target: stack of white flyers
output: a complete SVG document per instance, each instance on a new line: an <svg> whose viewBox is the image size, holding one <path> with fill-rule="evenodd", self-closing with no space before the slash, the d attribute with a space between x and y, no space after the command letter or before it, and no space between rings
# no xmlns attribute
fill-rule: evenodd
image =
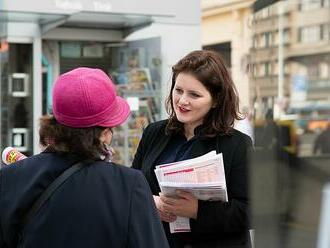
<svg viewBox="0 0 330 248"><path fill-rule="evenodd" d="M175 197L176 195L176 190L183 190L192 193L198 200L223 201L228 201L224 168L222 154L216 154L216 151L212 151L204 155L193 159L192 159L166 164L156 166L155 173L163 195ZM189 218L177 216L176 221L170 223L170 229L171 233L184 232L191 232Z"/></svg>

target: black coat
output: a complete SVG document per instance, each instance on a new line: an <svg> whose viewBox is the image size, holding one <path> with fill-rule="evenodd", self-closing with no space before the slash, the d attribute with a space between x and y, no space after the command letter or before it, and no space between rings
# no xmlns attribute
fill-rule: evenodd
<svg viewBox="0 0 330 248"><path fill-rule="evenodd" d="M30 248L79 248L138 247L142 248L151 247L158 247L167 248L168 246L147 182L141 173L132 169L101 161L97 161L89 165L70 177L51 197L24 229L23 247ZM20 222L33 203L54 179L74 162L65 156L61 156L55 153L42 153L0 169L0 248L7 248L17 247L19 228Z"/></svg>
<svg viewBox="0 0 330 248"><path fill-rule="evenodd" d="M228 195L229 202L221 202L199 201L198 206L197 220L190 219L191 233L179 234L170 234L166 223L164 226L171 247L175 247L173 244L173 239L180 240L184 239L187 234L193 241L193 247L249 247L249 212L248 207L249 203L248 198L248 170L247 166L248 162L248 152L252 145L250 137L234 129L232 134L224 136L220 135L214 138L198 138L198 141L193 145L191 153L193 157L200 156L210 151L215 150L223 155ZM154 171L156 165L155 162L170 140L170 136L165 135L165 128L167 121L161 121L149 125L144 132L136 153L133 163L133 167L141 170L146 177L153 194L157 196L160 190Z"/></svg>

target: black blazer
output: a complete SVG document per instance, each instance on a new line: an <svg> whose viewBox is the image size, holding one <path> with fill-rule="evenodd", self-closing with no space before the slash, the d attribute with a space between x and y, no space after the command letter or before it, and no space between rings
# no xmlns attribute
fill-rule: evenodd
<svg viewBox="0 0 330 248"><path fill-rule="evenodd" d="M175 247L172 239L184 239L187 234L192 241L195 247L249 247L249 214L248 207L249 203L248 196L248 152L252 145L250 137L234 129L232 134L224 136L220 135L214 138L199 138L192 148L192 157L196 157L213 150L223 154L227 188L229 202L221 202L199 201L198 208L197 220L190 219L192 232L183 234L170 234L166 223L165 229L171 247ZM146 177L153 194L157 196L160 190L154 171L156 165L155 162L170 140L170 136L165 135L165 128L168 121L161 121L149 125L144 132L136 153L133 163L133 167L141 170Z"/></svg>
<svg viewBox="0 0 330 248"><path fill-rule="evenodd" d="M24 229L23 248L79 248L138 247L142 248L151 247L168 247L167 241L152 198L147 182L141 173L135 170L103 161L97 161L89 165L70 177L51 197ZM0 169L0 248L7 248L17 247L18 235L22 218L34 202L52 181L63 171L74 163L70 158L54 153L42 153Z"/></svg>

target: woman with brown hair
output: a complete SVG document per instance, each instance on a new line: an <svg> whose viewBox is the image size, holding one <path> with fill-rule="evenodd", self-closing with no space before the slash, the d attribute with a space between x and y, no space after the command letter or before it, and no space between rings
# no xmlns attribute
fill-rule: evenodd
<svg viewBox="0 0 330 248"><path fill-rule="evenodd" d="M109 77L101 70L89 68L77 68L60 76L53 87L53 116L45 116L41 118L40 137L40 143L47 148L41 153L0 169L0 247L7 248L17 247L34 248L67 248L80 247L89 248L126 247L156 247L167 248L168 244L163 230L147 183L143 175L138 171L111 163L110 145L112 137L112 128L123 123L131 113L127 101L116 95L115 86Z"/></svg>
<svg viewBox="0 0 330 248"><path fill-rule="evenodd" d="M164 120L151 124L145 129L133 162L133 167L142 171L146 177L152 191L159 214L163 222L169 243L172 248L183 247L250 247L249 232L249 223L247 177L247 162L248 151L252 146L251 138L233 128L235 120L241 119L239 111L239 101L237 93L228 71L217 53L210 51L193 51L171 68L173 72L171 89L166 103L169 116L168 120ZM159 196L160 190L154 171L156 165L188 159L203 155L213 150L223 154L228 196L228 202L216 201L204 201L196 199L193 195L187 192L178 192L179 198L174 198ZM168 223L174 221L177 216L189 217L191 232L170 234Z"/></svg>

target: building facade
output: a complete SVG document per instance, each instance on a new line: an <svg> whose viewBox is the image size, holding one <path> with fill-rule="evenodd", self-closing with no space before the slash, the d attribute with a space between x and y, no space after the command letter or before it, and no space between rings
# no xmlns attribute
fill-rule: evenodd
<svg viewBox="0 0 330 248"><path fill-rule="evenodd" d="M250 96L249 87L249 74L250 52L252 37L251 23L252 19L252 5L254 1L250 0L236 0L232 1L208 0L202 0L202 42L203 48L218 51L224 59L230 68L233 80L240 94L241 106L249 107L249 100Z"/></svg>

